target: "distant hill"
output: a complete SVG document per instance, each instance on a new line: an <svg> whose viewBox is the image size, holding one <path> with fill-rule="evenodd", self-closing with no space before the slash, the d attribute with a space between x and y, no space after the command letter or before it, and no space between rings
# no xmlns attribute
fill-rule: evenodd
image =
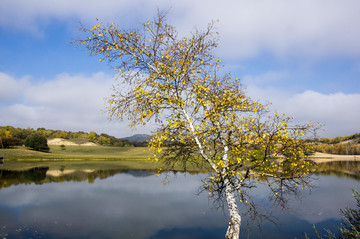
<svg viewBox="0 0 360 239"><path fill-rule="evenodd" d="M342 137L338 136L334 138L321 138L317 140L313 146L314 150L318 152L331 154L348 155L360 155L360 133L358 133L351 135Z"/></svg>
<svg viewBox="0 0 360 239"><path fill-rule="evenodd" d="M330 144L345 143L356 144L360 144L360 133L356 133L356 134L345 136L338 136L334 138L321 138L316 141L318 141L322 143Z"/></svg>
<svg viewBox="0 0 360 239"><path fill-rule="evenodd" d="M130 142L144 142L148 141L151 137L150 135L146 134L135 134L135 135L123 138L124 139L129 141Z"/></svg>
<svg viewBox="0 0 360 239"><path fill-rule="evenodd" d="M75 132L59 130L54 130L42 128L35 129L29 128L16 128L12 126L0 126L0 137L1 141L5 146L0 145L0 147L12 147L18 145L22 145L26 138L30 135L35 133L40 134L45 137L49 140L56 139L64 140L63 144L65 145L65 140L69 144L71 142L75 144L82 144L90 142L101 145L121 147L130 146L139 147L143 147L147 146L147 141L151 136L144 134L140 134L129 137L127 137L129 140L117 138L113 136L104 133L98 134L94 131L89 132L89 133L81 131ZM5 145L5 142L9 144L10 145Z"/></svg>

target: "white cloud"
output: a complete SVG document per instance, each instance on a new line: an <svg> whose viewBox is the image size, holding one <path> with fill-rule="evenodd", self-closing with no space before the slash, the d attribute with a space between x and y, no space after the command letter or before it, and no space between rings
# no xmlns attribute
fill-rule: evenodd
<svg viewBox="0 0 360 239"><path fill-rule="evenodd" d="M294 116L305 121L306 117L310 120L317 121L325 124L325 134L333 136L342 135L348 135L360 132L360 124L358 119L360 118L360 111L358 110L360 99L360 94L345 94L341 92L330 94L323 94L309 90L299 94L297 94L290 98L287 103L282 107L287 108L288 113L293 107L296 111Z"/></svg>
<svg viewBox="0 0 360 239"><path fill-rule="evenodd" d="M360 132L360 122L359 124L360 112L358 109L360 100L360 94L345 94L341 92L330 94L324 94L309 90L300 93L292 94L289 92L273 88L261 88L254 85L249 85L247 89L248 95L255 100L260 100L262 103L268 101L272 103L272 109L276 110L281 113L286 113L287 115L295 117L295 123L306 123L310 121L314 123L319 122L324 125L323 130L318 132L321 137L332 137L349 135Z"/></svg>
<svg viewBox="0 0 360 239"><path fill-rule="evenodd" d="M308 0L302 1L295 1L280 0L276 1L228 1L225 3L217 1L191 1L181 1L189 6L187 17L185 21L190 25L207 22L211 19L220 19L220 23L218 27L222 41L221 52L226 51L226 55L234 57L250 57L255 56L263 52L269 52L279 56L290 55L295 55L317 57L322 57L332 55L359 55L360 51L360 47L357 43L360 38L360 32L355 23L359 21L360 17L358 13L360 9L360 2L355 0L347 1L346 3L339 1L329 1L325 0L315 1Z"/></svg>
<svg viewBox="0 0 360 239"><path fill-rule="evenodd" d="M41 111L41 107L33 107L21 104L15 104L8 107L5 107L0 111L2 116L2 120L6 121L6 119L11 119L12 123L18 124L37 121L41 119L41 116L37 112Z"/></svg>
<svg viewBox="0 0 360 239"><path fill-rule="evenodd" d="M0 2L0 26L8 28L18 28L36 34L42 34L41 29L42 27L47 25L54 20L59 20L77 24L79 20L87 22L94 22L96 18L105 21L110 21L111 19L115 19L123 23L127 22L128 23L137 19L148 9L152 9L154 12L154 7L145 7L150 4L145 1L138 0L124 1L114 0L96 1L76 0L78 1L66 0L59 1L57 0L46 0L48 1L30 0L25 1L17 0L5 0Z"/></svg>
<svg viewBox="0 0 360 239"><path fill-rule="evenodd" d="M46 127L46 128L88 132L94 130L99 133L103 132L120 137L129 135L137 131L127 130L127 121L115 121L108 122L106 113L102 114L106 108L104 99L110 95L111 87L115 82L113 77L100 72L92 75L77 75L61 74L43 83L32 83L29 77L17 79L0 72L0 80L11 83L5 86L11 94L1 94L1 102L7 103L0 106L0 125L12 125L18 127ZM359 120L360 114L358 107L360 100L360 94L345 94L340 92L332 94L325 94L308 90L303 92L291 94L290 92L273 88L261 88L250 82L258 82L260 85L265 82L278 81L287 76L287 72L269 72L258 76L247 76L249 83L247 89L248 95L254 99L263 102L269 101L273 103L273 108L281 112L295 117L295 122L319 122L325 125L325 131L319 134L325 137L334 137L340 135L348 135L359 132L360 128ZM139 129L141 132L148 133L154 128L151 126ZM26 82L26 87L22 87L22 82ZM17 95L14 99L13 94Z"/></svg>
<svg viewBox="0 0 360 239"><path fill-rule="evenodd" d="M219 19L218 29L221 34L221 55L236 58L253 57L265 52L269 52L278 56L307 56L313 58L335 56L360 56L360 31L357 25L360 19L360 2L356 0L339 1L335 0L302 0L290 1L286 0L268 1L256 1L234 0L224 2L212 0L202 0L194 1L186 0L180 1L160 0L156 1L132 0L77 1L66 0L62 1L52 0L45 1L33 0L24 1L20 0L3 0L0 4L0 27L16 28L38 33L43 25L47 24L53 20L59 20L75 24L80 20L89 24L94 22L96 17L104 21L115 21L121 24L130 24L139 23L146 19L152 18L157 8L164 9L170 8L171 13L169 17L176 26L183 32L189 32L195 25L201 30L209 21Z"/></svg>
<svg viewBox="0 0 360 239"><path fill-rule="evenodd" d="M114 80L109 76L108 76L103 73L97 73L89 77L84 75L74 75L62 74L58 75L52 80L42 83L34 84L25 91L24 94L29 103L37 105L38 104L49 107L54 107L58 109L79 110L91 110L95 108L100 109L103 105L103 99L110 94L109 90Z"/></svg>
<svg viewBox="0 0 360 239"><path fill-rule="evenodd" d="M113 77L100 72L89 76L83 75L77 75L61 74L43 83L36 83L28 82L28 87L18 87L14 93L18 96L16 101L9 95L11 102L0 106L0 125L11 125L17 127L30 127L35 128L42 127L54 129L77 131L84 131L88 132L94 130L98 133L106 133L120 137L127 136L133 133L131 130L126 130L127 126L127 122L114 120L109 123L106 111L105 98L110 96L111 88L115 81ZM3 73L0 74L6 79L10 78L15 86L20 85L23 79L15 79ZM149 133L151 129L140 129L145 133ZM9 102L10 100L2 95L4 102Z"/></svg>
<svg viewBox="0 0 360 239"><path fill-rule="evenodd" d="M28 86L29 82L29 77L24 77L20 79L17 79L4 73L0 72L0 102L11 102L19 100L19 97L21 97L20 92L22 91Z"/></svg>

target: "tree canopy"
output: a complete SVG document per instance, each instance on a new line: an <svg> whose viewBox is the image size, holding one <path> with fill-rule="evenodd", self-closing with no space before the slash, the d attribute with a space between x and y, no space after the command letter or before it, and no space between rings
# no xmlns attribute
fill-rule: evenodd
<svg viewBox="0 0 360 239"><path fill-rule="evenodd" d="M25 146L38 151L48 152L50 148L48 147L47 140L45 137L40 134L36 133L34 133L26 137L24 144Z"/></svg>
<svg viewBox="0 0 360 239"><path fill-rule="evenodd" d="M213 53L218 41L217 35L214 31L214 23L210 23L204 31L196 30L187 37L180 37L173 25L167 23L166 14L159 12L154 19L143 24L140 29L125 29L113 23L107 25L100 22L90 28L81 26L80 30L86 34L86 38L74 42L79 45L84 45L92 55L101 55L100 62L106 62L119 74L118 83L109 99L109 113L112 118L128 119L130 127L155 123L158 127L148 145L154 150L156 160L163 160L170 168L180 162L186 170L187 163L203 164L209 168L209 176L203 186L212 197L224 196L229 210L230 218L226 238L238 238L241 222L237 203L241 202L255 209L247 190L265 180L273 193L269 196L284 205L288 194L296 194L298 190L308 184L307 177L311 162L305 159L311 150L302 138L316 127L310 123L303 125L292 125L290 117L269 111L268 106L252 100L246 95L240 80L224 72L221 62Z"/></svg>

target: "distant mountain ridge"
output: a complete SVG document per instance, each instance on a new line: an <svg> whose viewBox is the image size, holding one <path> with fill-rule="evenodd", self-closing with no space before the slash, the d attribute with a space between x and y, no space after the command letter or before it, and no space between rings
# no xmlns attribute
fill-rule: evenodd
<svg viewBox="0 0 360 239"><path fill-rule="evenodd" d="M145 134L135 134L132 136L121 138L127 140L131 142L147 142L151 137L151 135Z"/></svg>

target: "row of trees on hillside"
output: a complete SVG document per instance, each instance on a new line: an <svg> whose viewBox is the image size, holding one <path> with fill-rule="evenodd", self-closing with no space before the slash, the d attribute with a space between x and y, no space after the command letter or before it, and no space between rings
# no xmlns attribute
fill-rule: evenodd
<svg viewBox="0 0 360 239"><path fill-rule="evenodd" d="M4 135L0 135L0 144L1 148L10 148L18 146L24 145L29 148L38 151L47 152L51 149L48 146L46 137L45 137L39 133L35 132L34 132L30 134L24 139L13 137L11 137L11 134L7 130L5 136Z"/></svg>
<svg viewBox="0 0 360 239"><path fill-rule="evenodd" d="M360 145L353 145L348 143L344 144L339 143L337 144L324 144L314 145L313 149L317 152L332 154L347 155L360 155Z"/></svg>
<svg viewBox="0 0 360 239"><path fill-rule="evenodd" d="M335 144L350 140L357 140L357 143L360 143L360 133L357 133L352 135L346 136L338 136L334 138L321 138L317 140L319 142L329 144Z"/></svg>
<svg viewBox="0 0 360 239"><path fill-rule="evenodd" d="M338 136L334 138L320 138L313 141L311 140L307 142L314 144L313 149L317 152L327 153L331 154L348 155L360 155L360 133L356 133L351 135L345 136Z"/></svg>
<svg viewBox="0 0 360 239"><path fill-rule="evenodd" d="M147 142L131 142L127 140L114 137L103 133L99 135L94 131L87 133L82 131L74 132L58 130L54 130L42 128L35 129L29 128L26 129L22 128L17 128L10 126L0 126L0 136L2 140L3 147L6 148L23 145L27 137L35 133L40 135L48 139L53 138L60 138L72 140L83 140L84 142L88 141L96 143L102 145L114 146L118 147L133 146L138 147L143 146L147 146Z"/></svg>
<svg viewBox="0 0 360 239"><path fill-rule="evenodd" d="M119 147L124 147L128 146L141 147L147 146L147 142L131 142L125 139L120 139L113 136L107 135L109 134L101 133L99 136L95 131L91 131L88 136L88 140L91 142L97 143L101 145L109 145Z"/></svg>
<svg viewBox="0 0 360 239"><path fill-rule="evenodd" d="M25 140L27 136L34 133L38 133L42 135L47 138L55 138L72 139L76 139L80 138L87 139L89 134L81 131L77 132L73 132L57 130L54 130L42 128L35 129L29 128L23 129L25 128L16 128L12 126L0 126L0 137L4 137L7 138L11 137L20 139Z"/></svg>

